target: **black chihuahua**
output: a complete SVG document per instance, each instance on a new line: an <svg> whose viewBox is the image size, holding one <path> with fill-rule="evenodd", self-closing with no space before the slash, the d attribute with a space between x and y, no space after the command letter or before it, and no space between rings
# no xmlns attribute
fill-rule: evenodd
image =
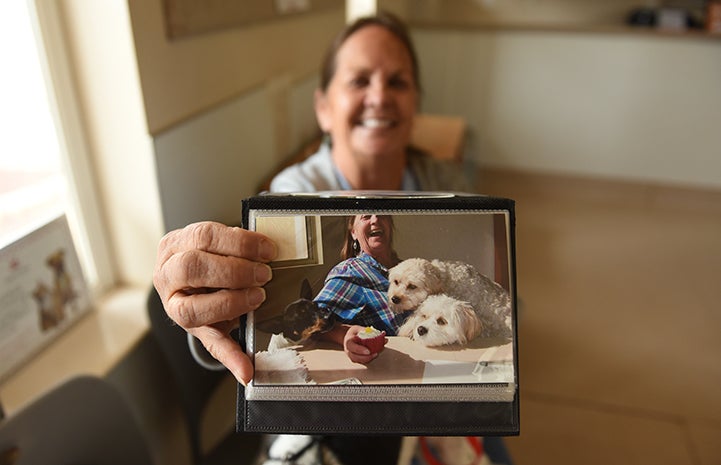
<svg viewBox="0 0 721 465"><path fill-rule="evenodd" d="M287 306L284 311L283 318L283 336L295 342L301 342L306 340L315 335L324 333L330 330L334 326L335 320L334 312L318 307L312 300L312 290L310 284L306 278L301 284L300 298Z"/></svg>

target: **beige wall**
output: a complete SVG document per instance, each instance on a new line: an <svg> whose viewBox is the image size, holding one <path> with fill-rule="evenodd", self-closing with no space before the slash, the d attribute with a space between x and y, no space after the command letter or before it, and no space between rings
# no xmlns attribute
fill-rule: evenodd
<svg viewBox="0 0 721 465"><path fill-rule="evenodd" d="M170 41L165 34L161 0L129 0L139 73L149 133L153 136L154 156L158 171L158 179L164 227L167 231L195 221L207 219L233 224L239 223L239 203L242 198L255 194L258 186L285 158L318 132L312 108L312 96L322 55L331 39L344 23L344 10L342 1L337 7L184 38Z"/></svg>
<svg viewBox="0 0 721 465"><path fill-rule="evenodd" d="M721 113L721 42L715 39L615 33L424 29L414 28L414 34L422 66L425 111L463 115L469 123L468 155L482 165L516 169L618 178L721 189L721 133L718 129Z"/></svg>
<svg viewBox="0 0 721 465"><path fill-rule="evenodd" d="M343 3L339 2L339 7L252 24L242 27L221 30L171 41L166 38L161 0L129 0L140 77L150 133L156 135L193 116L209 110L273 79L284 76L290 81L301 79L316 72L322 54L331 38L344 22Z"/></svg>
<svg viewBox="0 0 721 465"><path fill-rule="evenodd" d="M578 30L592 28L622 28L631 11L640 7L659 8L665 5L678 8L684 8L697 19L702 19L704 12L704 0L678 0L673 2L657 0L532 0L454 0L450 1L436 0L379 0L380 8L396 12L415 25L444 24L465 27L534 28L545 28L550 29L569 28Z"/></svg>
<svg viewBox="0 0 721 465"><path fill-rule="evenodd" d="M312 108L312 97L322 56L329 42L345 21L344 2L338 2L338 8L325 8L309 13L172 40L165 35L162 0L128 0L148 131L152 136L164 230L174 229L194 221L209 219L231 224L239 223L239 200L255 193L258 186L286 157L318 132Z"/></svg>
<svg viewBox="0 0 721 465"><path fill-rule="evenodd" d="M69 72L74 78L84 139L69 147L75 157L81 145L86 145L92 171L94 191L91 189L80 194L98 197L102 217L86 216L88 232L107 231L107 236L100 239L109 244L115 271L115 284L149 285L153 268L157 245L162 232L161 214L151 140L145 124L144 111L131 32L131 25L125 0L63 0L57 4L67 50ZM70 108L60 108L61 114ZM96 224L103 224L105 228L98 228ZM42 0L46 5L53 0Z"/></svg>

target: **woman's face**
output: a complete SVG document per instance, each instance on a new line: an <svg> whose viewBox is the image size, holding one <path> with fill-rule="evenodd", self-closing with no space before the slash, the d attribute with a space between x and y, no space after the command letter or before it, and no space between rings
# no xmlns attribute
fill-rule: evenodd
<svg viewBox="0 0 721 465"><path fill-rule="evenodd" d="M349 154L356 156L378 156L402 154L410 141L413 117L417 108L418 92L414 77L411 57L401 41L381 26L371 25L357 31L347 39L337 52L335 72L325 92L318 91L316 95L316 112L321 128L331 135L334 153Z"/></svg>
<svg viewBox="0 0 721 465"><path fill-rule="evenodd" d="M390 252L392 245L392 221L390 216L384 215L358 215L355 218L351 232L353 239L358 240L360 247L362 251L375 257L379 257Z"/></svg>

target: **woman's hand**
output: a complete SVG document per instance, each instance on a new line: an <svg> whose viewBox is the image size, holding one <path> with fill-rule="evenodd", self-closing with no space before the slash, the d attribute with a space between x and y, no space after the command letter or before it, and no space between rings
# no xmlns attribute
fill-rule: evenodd
<svg viewBox="0 0 721 465"><path fill-rule="evenodd" d="M277 256L277 249L274 243L262 234L211 222L193 224L167 234L160 242L153 281L169 317L188 332L198 338L211 355L228 368L238 381L246 385L253 376L253 368L249 359L238 344L230 336L230 331L238 326L238 317L255 309L265 300L265 291L262 287L272 278L272 271L266 263Z"/></svg>
<svg viewBox="0 0 721 465"><path fill-rule="evenodd" d="M373 352L367 347L361 344L358 335L360 331L364 330L363 326L352 325L354 326L349 326L343 340L343 347L350 360L356 363L367 364L376 358L383 349L383 348L378 352ZM384 341L384 347L387 342L387 338Z"/></svg>

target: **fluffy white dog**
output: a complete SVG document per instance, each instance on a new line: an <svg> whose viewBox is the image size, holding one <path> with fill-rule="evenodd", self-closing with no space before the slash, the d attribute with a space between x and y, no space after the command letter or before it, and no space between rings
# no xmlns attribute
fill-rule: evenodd
<svg viewBox="0 0 721 465"><path fill-rule="evenodd" d="M465 344L481 334L483 325L471 305L443 294L429 296L410 316L398 330L398 335L409 337L413 340L417 340L430 347L452 344Z"/></svg>
<svg viewBox="0 0 721 465"><path fill-rule="evenodd" d="M396 312L415 311L399 330L399 335L407 336L420 341L429 346L434 346L467 342L478 336L489 337L509 337L511 333L511 303L509 293L499 285L479 272L470 264L454 261L428 260L420 258L412 258L403 261L389 270L389 307Z"/></svg>

